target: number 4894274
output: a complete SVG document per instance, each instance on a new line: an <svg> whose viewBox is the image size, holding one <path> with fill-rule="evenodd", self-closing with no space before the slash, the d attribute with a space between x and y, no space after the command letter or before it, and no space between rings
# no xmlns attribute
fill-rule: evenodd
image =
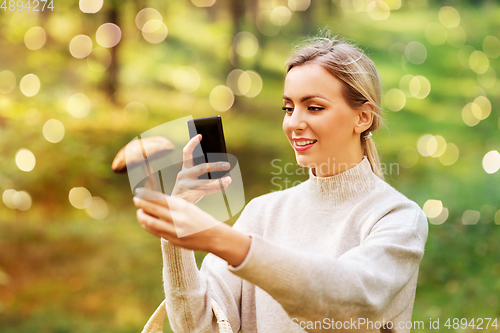
<svg viewBox="0 0 500 333"><path fill-rule="evenodd" d="M50 9L52 12L54 9L53 0L47 1L49 0L32 0L34 1L28 0L25 5L24 0L4 0L0 6L0 9L3 9L5 11L20 11L24 10L33 11L44 11Z"/></svg>

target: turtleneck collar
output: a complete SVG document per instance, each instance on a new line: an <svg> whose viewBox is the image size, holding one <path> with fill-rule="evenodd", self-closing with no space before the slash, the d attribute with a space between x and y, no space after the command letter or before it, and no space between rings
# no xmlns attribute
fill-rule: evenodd
<svg viewBox="0 0 500 333"><path fill-rule="evenodd" d="M314 175L311 168L309 170L309 178L306 182L306 189L311 195L309 196L314 206L326 208L327 207L342 205L344 203L352 202L367 194L376 188L378 182L381 181L373 172L370 163L365 155L361 162L355 166L343 172L327 177L319 177Z"/></svg>

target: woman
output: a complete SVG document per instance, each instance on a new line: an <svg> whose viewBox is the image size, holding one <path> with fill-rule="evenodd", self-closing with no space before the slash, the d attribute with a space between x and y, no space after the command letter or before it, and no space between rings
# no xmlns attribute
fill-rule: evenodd
<svg viewBox="0 0 500 333"><path fill-rule="evenodd" d="M143 228L162 239L164 266L164 283L169 321L175 332L217 332L210 304L211 297L223 308L235 332L319 332L332 330L370 332L409 332L408 323L412 314L418 271L428 233L426 217L417 205L384 182L371 133L379 127L381 90L378 73L373 63L356 47L336 37L317 38L301 48L288 60L283 99L284 111L283 129L295 152L298 165L309 168L309 179L295 187L261 196L250 201L233 227L221 224L193 204L204 194L217 191L217 183L200 186L197 176L207 171L207 165L192 166L192 152L200 137L194 137L184 148L184 166L178 177L173 197L155 203L135 198L138 220ZM191 249L209 252L199 272ZM177 238L175 229L182 232L190 228L201 230L212 225L216 226L186 237ZM222 170L222 163L208 165L211 171Z"/></svg>

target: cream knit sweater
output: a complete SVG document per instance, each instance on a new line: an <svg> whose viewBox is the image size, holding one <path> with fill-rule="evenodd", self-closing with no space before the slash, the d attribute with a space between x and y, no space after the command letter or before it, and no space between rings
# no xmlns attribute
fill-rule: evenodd
<svg viewBox="0 0 500 333"><path fill-rule="evenodd" d="M169 321L174 332L217 332L217 325L211 309L211 298L215 299L227 315L234 332L309 332L338 331L380 332L380 324L391 320L394 332L410 332L404 326L411 320L419 265L423 255L428 232L427 220L420 207L376 176L365 156L358 165L342 173L329 177L316 177L309 170L309 179L295 187L261 196L250 201L233 227L252 236L250 251L239 267L233 267L214 255L208 254L202 263L201 271L197 269L193 251L175 247L162 238L162 246L164 266L163 275Z"/></svg>

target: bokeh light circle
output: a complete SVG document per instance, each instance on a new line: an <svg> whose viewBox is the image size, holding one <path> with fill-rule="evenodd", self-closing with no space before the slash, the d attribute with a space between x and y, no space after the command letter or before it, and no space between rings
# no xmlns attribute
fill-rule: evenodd
<svg viewBox="0 0 500 333"><path fill-rule="evenodd" d="M482 206L480 210L481 218L481 222L485 224L489 223L493 221L494 221L494 216L497 210L497 208L496 207L491 205L486 204Z"/></svg>
<svg viewBox="0 0 500 333"><path fill-rule="evenodd" d="M458 11L454 8L450 6L444 6L439 10L438 17L440 22L443 26L447 28L451 28L458 27L460 23L460 15Z"/></svg>
<svg viewBox="0 0 500 333"><path fill-rule="evenodd" d="M340 8L346 13L358 13L363 11L365 6L365 1L363 0L340 0Z"/></svg>
<svg viewBox="0 0 500 333"><path fill-rule="evenodd" d="M369 2L367 8L367 12L369 16L372 20L386 20L390 15L390 9L386 2L382 0L374 0Z"/></svg>
<svg viewBox="0 0 500 333"><path fill-rule="evenodd" d="M103 47L97 47L92 50L91 54L87 58L87 65L91 71L99 73L107 70L111 64L112 58L111 54L109 50Z"/></svg>
<svg viewBox="0 0 500 333"><path fill-rule="evenodd" d="M424 212L428 218L434 218L438 216L442 213L443 207L443 203L439 200L428 199L425 203L423 207Z"/></svg>
<svg viewBox="0 0 500 333"><path fill-rule="evenodd" d="M437 145L436 151L432 154L429 156L436 158L441 156L445 153L447 145L446 141L443 137L439 135L435 135L434 138L436 139Z"/></svg>
<svg viewBox="0 0 500 333"><path fill-rule="evenodd" d="M39 92L41 85L39 78L34 74L28 74L22 78L20 82L20 89L23 94L28 97L32 97L36 95Z"/></svg>
<svg viewBox="0 0 500 333"><path fill-rule="evenodd" d="M472 112L478 112L473 114L475 115L474 116L481 120L483 120L487 118L491 113L492 107L491 103L487 97L483 96L479 96L474 99L473 103L477 105L479 109L479 112L475 111L478 109L473 107Z"/></svg>
<svg viewBox="0 0 500 333"><path fill-rule="evenodd" d="M471 55L475 50L472 46L468 45L465 45L459 49L458 54L458 59L461 65L465 68L470 69L469 60Z"/></svg>
<svg viewBox="0 0 500 333"><path fill-rule="evenodd" d="M251 87L252 83L251 77L250 76L247 72L243 72L239 77L237 83L238 87L238 91L243 95L247 94Z"/></svg>
<svg viewBox="0 0 500 333"><path fill-rule="evenodd" d="M311 4L311 0L288 0L288 8L293 11L305 11L309 8Z"/></svg>
<svg viewBox="0 0 500 333"><path fill-rule="evenodd" d="M15 88L16 86L16 77L15 75L12 71L6 70L0 72L0 93L4 94L8 94L12 92Z"/></svg>
<svg viewBox="0 0 500 333"><path fill-rule="evenodd" d="M139 102L135 101L135 102L128 103L125 107L123 111L123 118L126 123L130 125L141 125L147 122L148 116L148 110L145 105Z"/></svg>
<svg viewBox="0 0 500 333"><path fill-rule="evenodd" d="M442 25L438 23L430 23L426 25L425 32L425 36L428 42L433 45L438 46L443 45L446 41L447 37L447 33L446 28Z"/></svg>
<svg viewBox="0 0 500 333"><path fill-rule="evenodd" d="M16 190L12 189L8 189L3 192L2 199L4 203L7 207L11 209L15 209L16 207L14 203L13 202L13 197L17 192Z"/></svg>
<svg viewBox="0 0 500 333"><path fill-rule="evenodd" d="M418 141L417 145L417 149L420 154L421 155L425 157L430 156L435 153L438 147L438 143L436 139L433 135L429 134L424 134Z"/></svg>
<svg viewBox="0 0 500 333"><path fill-rule="evenodd" d="M485 154L483 158L482 163L483 168L488 174L492 174L497 172L500 168L500 154L498 151L494 150Z"/></svg>
<svg viewBox="0 0 500 333"><path fill-rule="evenodd" d="M384 99L386 107L390 110L395 112L399 111L405 106L406 102L406 97L404 93L400 90L395 88L390 90L385 94L385 97Z"/></svg>
<svg viewBox="0 0 500 333"><path fill-rule="evenodd" d="M82 12L85 13L93 14L98 12L103 6L103 0L80 0L79 3L79 7Z"/></svg>
<svg viewBox="0 0 500 333"><path fill-rule="evenodd" d="M30 209L32 205L32 199L28 192L24 191L15 191L17 192L13 194L12 198L12 202L15 208L22 211L26 211Z"/></svg>
<svg viewBox="0 0 500 333"><path fill-rule="evenodd" d="M471 69L475 72L479 74L483 74L484 73L488 70L489 66L489 60L487 56L482 52L477 50L471 53L469 60L469 65Z"/></svg>
<svg viewBox="0 0 500 333"><path fill-rule="evenodd" d="M465 225L476 225L480 218L480 213L479 211L471 210L465 210L462 216L462 223Z"/></svg>
<svg viewBox="0 0 500 333"><path fill-rule="evenodd" d="M44 124L43 129L43 135L47 141L54 143L56 143L60 142L63 138L65 134L65 128L63 124L59 120L55 119L50 119Z"/></svg>
<svg viewBox="0 0 500 333"><path fill-rule="evenodd" d="M447 30L447 43L452 46L458 48L463 46L466 40L467 36L465 31L462 27L458 26L459 27L452 28Z"/></svg>
<svg viewBox="0 0 500 333"><path fill-rule="evenodd" d="M478 80L479 84L485 88L492 88L495 84L497 80L497 77L496 72L494 68L490 66L485 73L479 74L478 75Z"/></svg>
<svg viewBox="0 0 500 333"><path fill-rule="evenodd" d="M445 166L449 166L452 165L458 160L459 156L459 150L457 146L455 144L451 143L447 143L445 152L439 157L440 162Z"/></svg>
<svg viewBox="0 0 500 333"><path fill-rule="evenodd" d="M144 26L148 21L153 20L157 20L162 21L162 16L156 9L152 8L145 8L138 12L136 16L135 21L137 28L142 31Z"/></svg>
<svg viewBox="0 0 500 333"><path fill-rule="evenodd" d="M261 77L257 72L250 70L246 71L246 72L250 78L251 84L249 90L243 95L249 98L252 98L257 96L261 91L263 86L263 82Z"/></svg>
<svg viewBox="0 0 500 333"><path fill-rule="evenodd" d="M409 87L409 91L411 96L416 98L419 99L425 99L429 94L431 90L431 86L430 83L427 78L426 78L422 76L415 76L410 80Z"/></svg>
<svg viewBox="0 0 500 333"><path fill-rule="evenodd" d="M254 57L258 50L259 50L259 46L257 38L253 34L249 32L244 31L236 34L234 38L233 45L234 50L235 49L236 53L245 58L249 58Z"/></svg>
<svg viewBox="0 0 500 333"><path fill-rule="evenodd" d="M401 149L398 154L398 163L404 168L410 168L416 165L418 161L418 154L417 150L412 147L406 147L402 149Z"/></svg>
<svg viewBox="0 0 500 333"><path fill-rule="evenodd" d="M271 11L270 16L271 23L277 26L283 26L289 23L290 22L292 13L291 13L290 9L284 6L278 6Z"/></svg>
<svg viewBox="0 0 500 333"><path fill-rule="evenodd" d="M18 150L16 154L15 159L16 164L19 169L25 172L29 172L33 170L36 164L36 160L35 156L30 150L25 148L22 148Z"/></svg>
<svg viewBox="0 0 500 333"><path fill-rule="evenodd" d="M76 93L69 98L67 104L67 108L69 112L73 117L78 118L82 118L86 116L90 111L91 107L91 103L88 97L85 95L81 93Z"/></svg>
<svg viewBox="0 0 500 333"><path fill-rule="evenodd" d="M121 38L121 30L116 24L112 23L105 23L100 26L97 30L96 35L96 40L99 45L105 48L111 48L115 46L120 42Z"/></svg>
<svg viewBox="0 0 500 333"><path fill-rule="evenodd" d="M91 197L90 202L90 204L85 209L88 215L93 218L97 220L103 219L107 217L109 213L109 209L108 205L105 201L105 200L100 197L94 196L96 197Z"/></svg>
<svg viewBox="0 0 500 333"><path fill-rule="evenodd" d="M493 36L486 36L482 43L483 51L488 57L496 59L500 56L500 41L497 37Z"/></svg>
<svg viewBox="0 0 500 333"><path fill-rule="evenodd" d="M69 200L72 206L78 209L84 209L90 206L92 199L91 192L84 187L75 187L70 190L69 195Z"/></svg>
<svg viewBox="0 0 500 333"><path fill-rule="evenodd" d="M142 31L143 38L150 43L155 44L162 42L166 38L168 34L168 30L166 26L162 21L158 20L150 20L144 24Z"/></svg>
<svg viewBox="0 0 500 333"><path fill-rule="evenodd" d="M241 92L238 86L238 83L240 76L246 72L240 69L233 69L228 75L226 79L226 85L233 91L234 95L240 96L244 94Z"/></svg>
<svg viewBox="0 0 500 333"><path fill-rule="evenodd" d="M86 35L78 35L73 38L70 43L69 47L71 55L76 58L81 59L87 57L92 51L93 47L93 43L90 37Z"/></svg>
<svg viewBox="0 0 500 333"><path fill-rule="evenodd" d="M409 62L413 63L414 64L421 64L426 60L427 56L427 49L422 43L415 41L408 43L405 49L405 55Z"/></svg>
<svg viewBox="0 0 500 333"><path fill-rule="evenodd" d="M272 11L270 10L260 10L257 15L255 24L257 28L263 35L268 36L274 36L278 34L280 30L281 27L276 25L271 22L271 15Z"/></svg>
<svg viewBox="0 0 500 333"><path fill-rule="evenodd" d="M410 74L406 74L408 75L404 75L400 80L399 84L399 88L406 96L407 97L413 97L413 96L410 91L410 83L415 76L414 76Z"/></svg>
<svg viewBox="0 0 500 333"><path fill-rule="evenodd" d="M479 106L472 102L467 104L466 104L462 110L462 119L464 123L468 126L472 127L476 125L481 121L480 116L482 112Z"/></svg>
<svg viewBox="0 0 500 333"><path fill-rule="evenodd" d="M232 106L234 102L234 95L231 89L224 85L220 85L212 89L210 94L209 99L211 105L215 110L220 111L225 111L229 110Z"/></svg>
<svg viewBox="0 0 500 333"><path fill-rule="evenodd" d="M185 93L191 93L195 91L199 88L201 80L200 75L196 69L192 67L188 66L184 66L177 69L172 75L172 80L175 86L180 92Z"/></svg>
<svg viewBox="0 0 500 333"><path fill-rule="evenodd" d="M46 35L45 30L41 27L31 27L25 34L24 38L24 42L27 48L31 50L37 50L41 48L45 45L46 41Z"/></svg>
<svg viewBox="0 0 500 333"><path fill-rule="evenodd" d="M443 208L441 212L438 216L431 218L428 219L430 223L434 225L438 225L442 224L447 220L449 216L449 212L448 208L444 207Z"/></svg>
<svg viewBox="0 0 500 333"><path fill-rule="evenodd" d="M197 7L210 7L214 5L216 1L217 0L191 0L192 3Z"/></svg>

